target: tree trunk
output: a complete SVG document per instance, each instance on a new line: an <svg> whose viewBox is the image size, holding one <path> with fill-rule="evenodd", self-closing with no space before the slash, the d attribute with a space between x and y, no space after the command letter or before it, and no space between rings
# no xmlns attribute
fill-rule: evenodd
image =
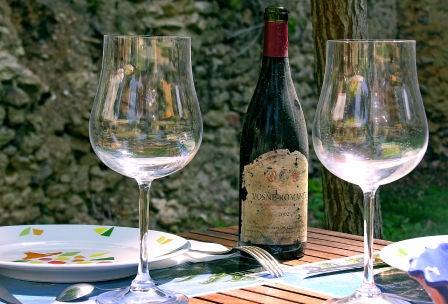
<svg viewBox="0 0 448 304"><path fill-rule="evenodd" d="M367 0L311 0L312 12L313 32L315 47L315 67L316 79L319 93L321 90L325 69L326 41L333 39L363 39L367 37ZM364 230L363 211L363 195L361 189L357 186L346 182L336 177L323 167L322 173L323 193L325 212L325 220L327 229L355 234L362 235ZM374 221L375 225L374 232L375 237L382 238L382 223L380 206L377 194L374 214L375 216Z"/></svg>

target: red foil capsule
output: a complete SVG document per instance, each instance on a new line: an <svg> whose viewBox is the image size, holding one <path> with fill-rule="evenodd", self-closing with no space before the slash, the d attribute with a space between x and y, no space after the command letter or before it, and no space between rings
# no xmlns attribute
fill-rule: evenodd
<svg viewBox="0 0 448 304"><path fill-rule="evenodd" d="M277 21L275 22L265 22L264 37L264 48L263 55L269 57L288 57L288 22L281 22Z"/></svg>

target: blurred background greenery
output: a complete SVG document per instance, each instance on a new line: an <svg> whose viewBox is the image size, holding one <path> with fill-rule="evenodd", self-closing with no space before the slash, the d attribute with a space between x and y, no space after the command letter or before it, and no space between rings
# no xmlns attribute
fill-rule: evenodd
<svg viewBox="0 0 448 304"><path fill-rule="evenodd" d="M379 191L382 213L384 238L392 241L396 241L409 238L431 235L447 234L448 228L448 213L447 204L448 192L445 184L440 183L441 179L446 181L446 176L435 181L431 172L420 170L424 172L414 173L396 182L398 185L386 185L381 187ZM318 177L310 180L309 186L310 196L309 202L311 219L311 226L324 228L324 219L322 191L322 182Z"/></svg>

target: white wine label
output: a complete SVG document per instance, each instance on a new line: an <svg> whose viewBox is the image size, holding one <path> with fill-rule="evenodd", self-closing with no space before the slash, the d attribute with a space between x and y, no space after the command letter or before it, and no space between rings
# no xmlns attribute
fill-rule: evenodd
<svg viewBox="0 0 448 304"><path fill-rule="evenodd" d="M308 181L308 162L306 157L298 151L290 152L287 148L268 152L260 156L249 165L244 166L242 181L243 192L248 194L242 199L241 216L241 237L243 242L250 242L255 244L278 245L287 245L299 242L306 242L307 234Z"/></svg>

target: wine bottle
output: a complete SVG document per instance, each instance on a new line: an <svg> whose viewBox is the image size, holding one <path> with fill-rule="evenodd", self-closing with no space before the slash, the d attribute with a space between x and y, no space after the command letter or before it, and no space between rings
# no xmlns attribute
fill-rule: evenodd
<svg viewBox="0 0 448 304"><path fill-rule="evenodd" d="M302 109L292 81L288 55L288 11L282 7L267 7L264 16L264 43L262 64L259 78L245 117L241 136L240 157L239 245L254 245L264 248L280 260L298 258L304 255L307 237L308 177L308 142L306 125Z"/></svg>

